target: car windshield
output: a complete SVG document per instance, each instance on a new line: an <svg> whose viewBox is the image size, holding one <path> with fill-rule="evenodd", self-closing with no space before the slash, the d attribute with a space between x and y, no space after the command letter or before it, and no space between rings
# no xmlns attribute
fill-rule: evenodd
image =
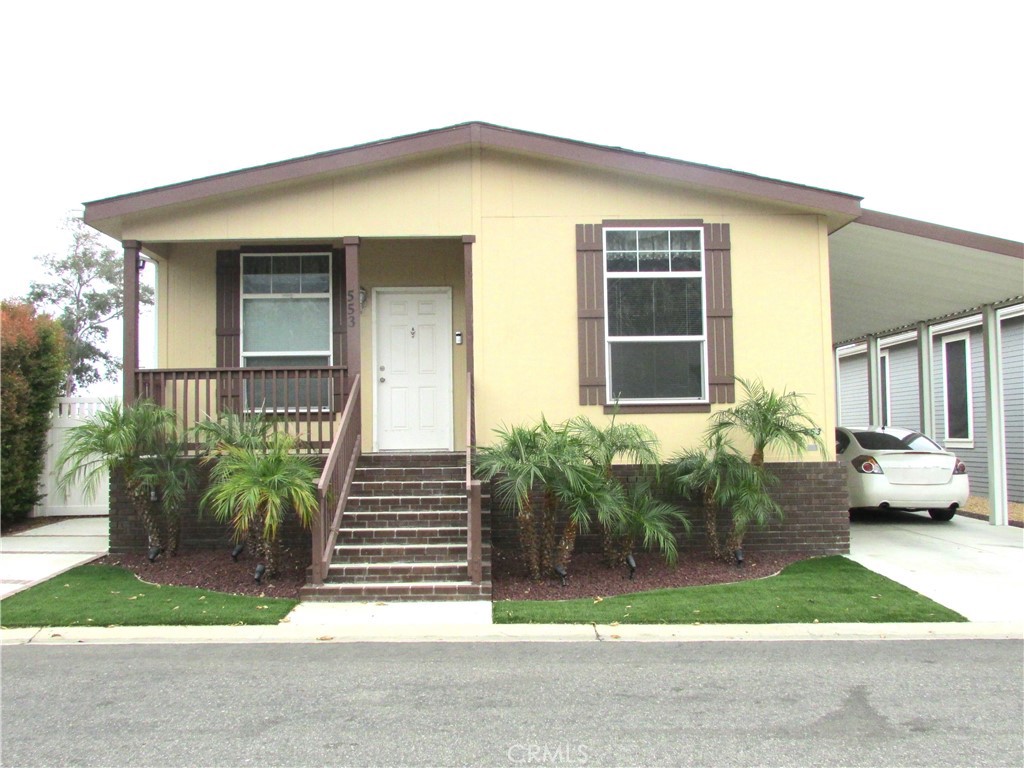
<svg viewBox="0 0 1024 768"><path fill-rule="evenodd" d="M915 451L942 451L940 447L925 436L919 433L913 432L902 438L890 433L870 431L854 432L857 442L866 450L892 450Z"/></svg>

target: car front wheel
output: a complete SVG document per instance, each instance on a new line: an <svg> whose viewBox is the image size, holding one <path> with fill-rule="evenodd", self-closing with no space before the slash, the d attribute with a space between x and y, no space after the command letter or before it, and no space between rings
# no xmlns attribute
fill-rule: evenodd
<svg viewBox="0 0 1024 768"><path fill-rule="evenodd" d="M944 522L949 521L955 516L955 509L930 509L929 514L933 520Z"/></svg>

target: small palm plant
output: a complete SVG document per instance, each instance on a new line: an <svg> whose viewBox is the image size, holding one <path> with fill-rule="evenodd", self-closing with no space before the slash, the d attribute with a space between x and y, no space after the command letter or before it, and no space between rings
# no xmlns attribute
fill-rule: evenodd
<svg viewBox="0 0 1024 768"><path fill-rule="evenodd" d="M319 509L316 485L318 474L311 457L294 453L297 443L293 436L283 433L275 433L267 438L261 448L223 444L210 473L210 485L202 500L202 505L210 510L216 519L231 524L236 542L243 542L251 533L259 535L259 548L267 577L278 574L280 561L280 528L287 513L293 512L303 526L308 528Z"/></svg>
<svg viewBox="0 0 1024 768"><path fill-rule="evenodd" d="M625 562L635 551L639 543L647 552L657 549L668 564L674 565L678 558L677 529L689 533L692 525L685 513L676 506L656 498L648 481L638 481L630 486L626 494L621 513L610 522L610 530L615 536L619 546L616 556L616 562Z"/></svg>
<svg viewBox="0 0 1024 768"><path fill-rule="evenodd" d="M145 486L156 490L166 526L166 538L163 543L169 555L176 556L180 542L182 512L186 504L187 494L196 487L196 473L195 462L185 457L188 442L179 438L172 432L157 446L152 455L145 457L139 468L139 477Z"/></svg>
<svg viewBox="0 0 1024 768"><path fill-rule="evenodd" d="M746 395L742 403L734 407L714 414L707 432L708 436L723 435L737 430L747 435L754 445L750 463L758 467L763 466L765 450L771 446L791 455L797 455L803 451L809 441L823 451L825 447L820 435L820 430L804 409L801 395L794 392L782 394L766 388L760 380L749 381L736 377Z"/></svg>
<svg viewBox="0 0 1024 768"><path fill-rule="evenodd" d="M722 433L711 433L699 449L685 451L676 458L671 466L671 472L678 490L687 496L700 498L709 547L716 558L727 559L741 549L745 533L752 524L763 525L782 516L781 508L770 496L769 489L777 480L760 466L756 466L742 457ZM726 509L732 517L732 524L724 547L718 529L718 512Z"/></svg>
<svg viewBox="0 0 1024 768"><path fill-rule="evenodd" d="M161 475L153 469L153 459L175 440L176 414L172 411L145 399L132 405L124 405L119 401L107 401L93 417L68 431L67 441L57 460L58 489L66 495L71 485L82 483L87 497L93 497L99 482L107 480L111 471L120 471L135 510L144 525L152 558L164 549L165 541L160 520L150 498L159 491Z"/></svg>

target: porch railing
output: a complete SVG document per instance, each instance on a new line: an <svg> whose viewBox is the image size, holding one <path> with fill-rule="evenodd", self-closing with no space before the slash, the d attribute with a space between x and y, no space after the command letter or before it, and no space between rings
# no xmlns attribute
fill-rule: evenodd
<svg viewBox="0 0 1024 768"><path fill-rule="evenodd" d="M361 397L360 378L358 374L353 377L350 391L340 423L318 483L319 511L312 523L312 560L311 575L313 585L322 585L332 561L336 541L347 502L355 469L361 452Z"/></svg>
<svg viewBox="0 0 1024 768"><path fill-rule="evenodd" d="M289 432L299 438L304 451L318 454L326 452L335 440L338 417L345 402L346 366L318 367L149 369L137 371L135 375L137 397L151 399L178 412L181 427L188 430L208 417L212 419L225 412L238 414L262 412L272 424L275 431Z"/></svg>
<svg viewBox="0 0 1024 768"><path fill-rule="evenodd" d="M473 450L475 443L475 425L473 384L472 373L467 373L466 459L467 525L467 562L470 581L474 584L480 584L482 580L482 537L481 482L473 477Z"/></svg>

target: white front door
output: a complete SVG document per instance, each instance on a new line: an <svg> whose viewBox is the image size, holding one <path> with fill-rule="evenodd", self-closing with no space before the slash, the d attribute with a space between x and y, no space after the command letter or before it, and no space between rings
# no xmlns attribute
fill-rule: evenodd
<svg viewBox="0 0 1024 768"><path fill-rule="evenodd" d="M403 289L377 289L374 293L375 321L375 430L377 450L451 450L453 442L451 291L447 288Z"/></svg>

